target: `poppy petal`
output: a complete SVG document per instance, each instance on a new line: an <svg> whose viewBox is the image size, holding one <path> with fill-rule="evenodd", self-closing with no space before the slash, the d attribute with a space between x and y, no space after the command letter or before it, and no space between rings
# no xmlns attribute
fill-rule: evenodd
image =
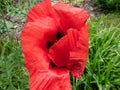
<svg viewBox="0 0 120 90"><path fill-rule="evenodd" d="M47 50L46 45L48 41L55 40L56 38L57 37L52 37L56 35L56 25L53 19L49 17L45 17L47 18L41 18L41 19L34 22L31 22L27 23L23 29L21 34L22 48L24 54L25 60L26 65L29 71L32 72L35 70L33 69L42 69L40 70L48 69L49 64L49 60L47 56Z"/></svg>
<svg viewBox="0 0 120 90"><path fill-rule="evenodd" d="M32 22L40 18L40 17L44 17L49 16L49 13L47 9L47 5L46 2L41 2L43 3L39 3L30 9L27 15L27 17L26 24L28 22Z"/></svg>
<svg viewBox="0 0 120 90"><path fill-rule="evenodd" d="M69 75L69 71L64 69L51 69L48 71L42 71L44 72L38 70L35 72L34 73L30 78L30 90L71 90L70 79Z"/></svg>
<svg viewBox="0 0 120 90"><path fill-rule="evenodd" d="M84 25L79 32L79 39L76 43L78 44L76 44L77 46L70 51L70 55L69 60L67 64L67 65L71 72L73 76L77 78L78 79L79 79L83 72L85 67L87 57L88 53L88 25Z"/></svg>
<svg viewBox="0 0 120 90"><path fill-rule="evenodd" d="M68 4L64 4L63 2L59 3L53 6L53 7L60 17L61 19L60 23L61 21L61 27L63 31L61 32L65 33L67 29L71 27L74 28L78 29L79 30L86 22L88 18L88 14L86 10L74 7L72 7L72 6Z"/></svg>
<svg viewBox="0 0 120 90"><path fill-rule="evenodd" d="M69 49L68 38L66 34L65 36L60 39L60 40L53 44L49 50L51 60L52 60L54 64L58 67L65 67L67 65L67 61L69 56Z"/></svg>
<svg viewBox="0 0 120 90"><path fill-rule="evenodd" d="M56 21L56 25L57 23L60 27L59 20L60 22L60 19L58 15L55 11L51 5L50 0L46 0L46 1L39 3L30 9L27 15L26 23L31 22L32 22L41 18L42 17L46 18L48 16L52 18Z"/></svg>
<svg viewBox="0 0 120 90"><path fill-rule="evenodd" d="M71 72L73 76L79 79L83 72L86 62L86 60L88 52L88 29L86 24L85 26L81 28L82 29L78 31L78 30L72 28L68 30L67 31L67 35L66 35L63 37L50 48L49 52L51 56L51 59L55 64L56 65L59 67L67 67Z"/></svg>
<svg viewBox="0 0 120 90"><path fill-rule="evenodd" d="M56 65L59 67L67 67L67 61L68 63L70 53L69 53L72 49L76 47L76 43L78 38L78 31L75 29L69 29L68 31L67 29L67 34L64 36L59 40L55 43L53 44L49 50L50 55L51 59L55 64Z"/></svg>

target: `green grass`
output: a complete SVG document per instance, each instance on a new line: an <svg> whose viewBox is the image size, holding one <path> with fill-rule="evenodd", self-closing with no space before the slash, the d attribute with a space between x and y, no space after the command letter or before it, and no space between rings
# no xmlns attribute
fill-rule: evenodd
<svg viewBox="0 0 120 90"><path fill-rule="evenodd" d="M104 16L100 16L97 18L91 18L87 21L90 25L89 36L89 56L87 62L86 68L80 80L76 80L75 78L71 77L71 81L73 88L73 90L119 90L120 88L120 22L120 13L114 12ZM2 38L0 35L0 90L27 90L29 89L28 84L29 79L27 71L24 65L24 61L21 49L21 47L20 43L15 40L12 36L8 34L9 39ZM20 5L16 8L17 7L11 7L13 11L7 11L7 15L11 17L17 16L17 15L21 17L21 24L24 24L25 20L25 15L29 7L30 7L34 4L29 2L25 1L24 5ZM5 25L6 21L2 20L2 29L0 26L0 30L2 30L6 32L11 30L8 25ZM24 7L27 6L28 4L28 7Z"/></svg>
<svg viewBox="0 0 120 90"><path fill-rule="evenodd" d="M85 0L62 0L66 3L70 3L68 4L74 5L83 1Z"/></svg>
<svg viewBox="0 0 120 90"><path fill-rule="evenodd" d="M0 39L0 90L28 90L28 83L29 77L28 79L28 74L24 66L22 52L21 53L21 48L20 44L16 41L13 39L11 38L7 40L3 39Z"/></svg>
<svg viewBox="0 0 120 90"><path fill-rule="evenodd" d="M24 25L26 16L27 11L28 13L29 8L30 8L38 2L40 1L38 0L34 0L34 3L33 0L0 0L0 34L11 31L11 30L15 29L14 26L16 27L17 26L13 23L9 24L6 23L6 17L12 18L16 17L20 17L20 20L18 22L22 24L23 25ZM13 2L14 1L19 1L17 2L16 2L15 6Z"/></svg>

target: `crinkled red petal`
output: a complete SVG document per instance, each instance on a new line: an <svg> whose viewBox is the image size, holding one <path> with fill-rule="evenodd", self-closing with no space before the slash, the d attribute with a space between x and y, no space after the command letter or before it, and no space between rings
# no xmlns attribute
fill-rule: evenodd
<svg viewBox="0 0 120 90"><path fill-rule="evenodd" d="M37 70L36 70L32 76L30 78L30 90L72 90L71 87L70 82L69 71L64 69L50 69L47 71L40 71L39 69Z"/></svg>
<svg viewBox="0 0 120 90"><path fill-rule="evenodd" d="M28 15L27 13L27 17L26 24L28 22L32 22L40 18L40 17L44 17L49 16L49 11L47 10L47 6L46 2L41 2L43 3L39 3L29 10Z"/></svg>
<svg viewBox="0 0 120 90"><path fill-rule="evenodd" d="M66 67L68 59L70 58L68 58L69 56L69 49L68 36L66 35L63 37L53 45L51 46L50 51L49 49L51 59L55 64L57 67Z"/></svg>
<svg viewBox="0 0 120 90"><path fill-rule="evenodd" d="M53 19L49 17L45 17L47 18L41 18L41 19L34 22L30 22L26 24L22 31L21 38L22 44L22 48L25 58L26 65L29 71L32 71L30 70L34 68L41 69L48 68L49 64L49 61L47 55L47 51L46 53L47 49L46 46L48 41L56 40L56 36L55 38L57 27L56 29L56 25Z"/></svg>
<svg viewBox="0 0 120 90"><path fill-rule="evenodd" d="M71 72L74 77L78 79L80 79L80 77L82 74L84 70L86 63L88 52L88 25L84 25L81 29L80 31L79 29L78 35L79 33L79 38L76 43L76 47L73 48L70 52L69 60L67 64L67 66Z"/></svg>
<svg viewBox="0 0 120 90"><path fill-rule="evenodd" d="M88 27L86 24L85 26L80 29L82 30L77 31L79 30L74 29L70 28L72 29L67 30L67 35L66 35L63 37L50 48L49 52L51 56L52 61L58 66L61 67L66 67L72 72L73 76L79 79L79 78L83 72L86 62L86 60L88 52L88 28L86 27Z"/></svg>
<svg viewBox="0 0 120 90"><path fill-rule="evenodd" d="M71 27L79 30L86 22L88 18L88 14L86 10L74 7L70 6L69 4L65 4L63 2L59 3L53 6L53 7L60 17L61 19L60 23L61 21L61 27L62 29L60 30L64 30L61 32L65 33L68 28L72 28Z"/></svg>
<svg viewBox="0 0 120 90"><path fill-rule="evenodd" d="M60 24L59 21L60 23L60 19L58 15L53 8L50 3L50 0L46 0L46 1L39 3L30 9L27 15L26 23L31 22L33 22L41 18L42 17L43 18L44 16L44 18L48 17L48 16L53 18L55 20L56 24L56 26L57 24L59 28Z"/></svg>

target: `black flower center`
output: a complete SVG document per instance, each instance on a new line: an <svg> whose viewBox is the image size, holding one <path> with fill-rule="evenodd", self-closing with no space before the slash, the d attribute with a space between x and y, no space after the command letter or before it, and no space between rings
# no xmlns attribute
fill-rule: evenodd
<svg viewBox="0 0 120 90"><path fill-rule="evenodd" d="M53 68L57 66L54 64L52 60L51 59L50 64Z"/></svg>
<svg viewBox="0 0 120 90"><path fill-rule="evenodd" d="M47 42L47 49L48 49L55 43L50 42Z"/></svg>
<svg viewBox="0 0 120 90"><path fill-rule="evenodd" d="M60 32L57 32L56 36L57 40L57 41L64 36L64 34ZM53 42L48 41L47 43L47 47L46 45L47 49L51 49L49 48L55 43Z"/></svg>
<svg viewBox="0 0 120 90"><path fill-rule="evenodd" d="M60 32L57 32L57 36L56 34L57 40L58 40L64 36L64 34Z"/></svg>

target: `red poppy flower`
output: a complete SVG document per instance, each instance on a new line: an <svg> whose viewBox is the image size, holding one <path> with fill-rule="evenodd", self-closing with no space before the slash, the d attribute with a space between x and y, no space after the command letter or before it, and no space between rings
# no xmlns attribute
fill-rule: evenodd
<svg viewBox="0 0 120 90"><path fill-rule="evenodd" d="M84 70L85 65L88 52L88 26L86 23L86 21L88 17L88 13L83 9L73 7L67 4L61 3L56 4L52 6L50 4L50 0L45 0L47 1L38 4L31 9L30 10L27 16L26 24L23 29L21 35L21 39L23 54L24 54L25 64L29 72L30 76L30 90L71 90L70 78L69 73L71 72L72 75L78 79L79 79L82 74Z"/></svg>

